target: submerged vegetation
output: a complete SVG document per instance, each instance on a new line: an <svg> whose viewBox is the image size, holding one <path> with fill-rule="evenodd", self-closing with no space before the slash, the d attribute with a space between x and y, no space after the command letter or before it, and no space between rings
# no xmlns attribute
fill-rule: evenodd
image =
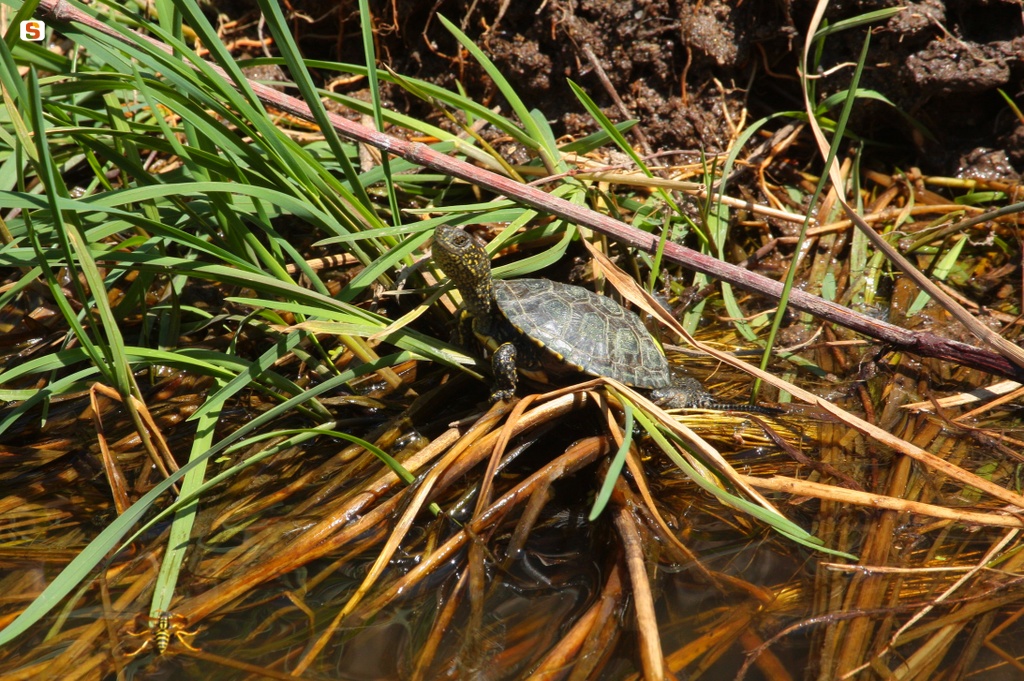
<svg viewBox="0 0 1024 681"><path fill-rule="evenodd" d="M724 152L642 156L629 141L636 121L614 124L581 86L572 85L596 132L562 140L457 25L438 18L502 96L499 108L379 66L303 61L278 4L262 6L277 57L238 61L194 2L156 3L154 18L117 6L39 3L54 32L51 49L6 35L0 72L0 325L0 455L0 557L6 596L0 609L0 674L5 678L113 678L146 672L240 678L837 678L954 679L1021 672L1021 422L1017 410L1024 355L1015 344L1021 313L1019 184L874 170L871 141L848 129L851 110L879 94L859 87L871 25L893 14L887 10L821 28L818 13L808 28L801 73L823 73L822 45L841 31L863 34L865 49L841 93L819 96L817 78L802 79L806 107L735 127L732 145ZM487 242L500 278L540 273L610 295L642 314L680 372L699 378L720 401L779 404L779 415L691 409L668 413L613 377L570 377L549 386L522 381L516 400L490 402L490 364L477 350L451 342L459 297L429 256L430 237L440 224L459 225ZM399 88L437 112L438 125L382 107L379 83ZM287 69L286 95L245 75L269 66ZM374 54L374 22L364 0L360 16L365 53ZM365 84L365 98L321 86L327 81Z"/></svg>

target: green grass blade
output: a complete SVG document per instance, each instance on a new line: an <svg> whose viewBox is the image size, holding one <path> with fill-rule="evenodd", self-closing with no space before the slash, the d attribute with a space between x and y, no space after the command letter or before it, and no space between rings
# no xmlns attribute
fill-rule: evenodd
<svg viewBox="0 0 1024 681"><path fill-rule="evenodd" d="M870 42L870 32L866 32L860 55L852 78L851 83L825 163L825 169L830 167L839 150L853 104L865 63ZM760 364L762 370L766 369L771 357L772 349L787 311L789 295L795 280L796 270L799 264L797 258L793 258L787 274L777 310L773 318ZM827 173L823 173L809 202L811 206L817 205L818 200L829 180ZM806 237L810 216L809 214L801 226L796 245L796 253L801 250ZM752 397L756 397L761 380L756 378ZM844 187L836 187L836 192L844 192Z"/></svg>
<svg viewBox="0 0 1024 681"><path fill-rule="evenodd" d="M605 476L594 502L593 507L588 517L589 522L595 521L603 511L611 497L615 485L620 475L633 441L632 437L634 420L633 413L635 407L620 395L616 394L623 406L624 413L623 440L610 462Z"/></svg>
<svg viewBox="0 0 1024 681"><path fill-rule="evenodd" d="M934 279L941 281L945 281L956 265L963 250L968 242L968 238L961 238L941 257L932 271L931 274ZM914 316L920 312L931 299L931 297L926 291L920 291L912 304L911 304L906 313L908 317Z"/></svg>
<svg viewBox="0 0 1024 681"><path fill-rule="evenodd" d="M630 157L641 171L648 177L654 177L654 173L649 169L644 161L628 142L623 135L584 90L571 80L566 81L575 95L598 124L604 133L610 137L620 149ZM666 205L670 206L674 213L681 214L681 209L664 187L658 187L658 192Z"/></svg>
<svg viewBox="0 0 1024 681"><path fill-rule="evenodd" d="M155 581L151 607L151 615L170 610L182 563L189 547L192 533L200 501L199 496L206 474L208 459L200 460L203 454L212 448L215 431L220 415L219 411L206 414L197 419L198 423L189 458L190 462L196 459L197 463L182 479L179 498L190 500L188 504L176 509L169 533L167 546ZM221 380L214 385L215 389L224 385Z"/></svg>
<svg viewBox="0 0 1024 681"><path fill-rule="evenodd" d="M538 127L531 113L512 86L496 66L476 44L452 22L442 15L438 14L438 19L481 66L492 80L505 98L509 102L530 142L530 148L538 152L549 173L556 174L560 157L556 148L549 148L545 141L545 135Z"/></svg>
<svg viewBox="0 0 1024 681"><path fill-rule="evenodd" d="M363 43L363 50L366 62L374 121L376 129L381 132L385 131L380 95L379 81L377 73L372 17L368 0L359 0L359 13L361 34ZM387 153L381 153L381 167L384 177L391 213L391 224L400 224L401 218L399 206L391 171L390 159Z"/></svg>
<svg viewBox="0 0 1024 681"><path fill-rule="evenodd" d="M826 36L850 29L886 20L895 15L905 11L908 7L897 6L876 10L842 20L818 30L814 35L814 39L819 41Z"/></svg>

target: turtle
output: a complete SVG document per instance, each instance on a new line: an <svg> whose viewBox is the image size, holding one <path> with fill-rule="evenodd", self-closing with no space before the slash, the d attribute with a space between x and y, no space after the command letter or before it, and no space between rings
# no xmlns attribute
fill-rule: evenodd
<svg viewBox="0 0 1024 681"><path fill-rule="evenodd" d="M571 371L614 379L633 387L649 390L653 401L668 408L690 407L775 413L767 408L754 405L735 405L718 402L695 377L674 378L665 356L638 316L610 299L580 287L544 279L499 280L492 278L489 253L469 233L444 223L434 230L432 257L461 293L464 303L459 316L459 342L464 345L475 338L491 355L495 385L490 398L494 401L511 398L515 394L518 373L546 384L551 375Z"/></svg>

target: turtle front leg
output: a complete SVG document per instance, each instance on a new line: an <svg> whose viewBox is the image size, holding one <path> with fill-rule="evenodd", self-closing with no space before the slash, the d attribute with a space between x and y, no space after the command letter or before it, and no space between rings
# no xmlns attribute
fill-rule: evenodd
<svg viewBox="0 0 1024 681"><path fill-rule="evenodd" d="M515 393L517 382L517 370L516 365L517 351L515 345L509 341L499 346L492 355L492 369L494 381L491 397L492 402L511 399Z"/></svg>

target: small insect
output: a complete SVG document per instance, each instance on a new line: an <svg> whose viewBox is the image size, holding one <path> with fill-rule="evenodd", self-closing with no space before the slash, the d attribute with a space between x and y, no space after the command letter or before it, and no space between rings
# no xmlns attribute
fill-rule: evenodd
<svg viewBox="0 0 1024 681"><path fill-rule="evenodd" d="M158 612L158 617L148 617L150 624L145 630L137 632L125 632L131 636L150 636L135 650L126 653L126 656L131 657L138 655L152 645L158 655L164 654L170 645L172 636L188 649L194 651L200 650L192 645L185 637L192 637L199 633L199 628L188 632L185 628L188 622L187 617L166 611Z"/></svg>

